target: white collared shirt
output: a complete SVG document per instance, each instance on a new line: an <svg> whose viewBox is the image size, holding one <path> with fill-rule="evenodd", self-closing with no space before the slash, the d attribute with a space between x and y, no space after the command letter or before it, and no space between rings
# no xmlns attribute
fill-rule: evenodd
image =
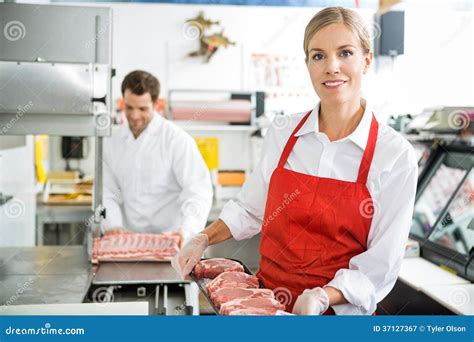
<svg viewBox="0 0 474 342"><path fill-rule="evenodd" d="M118 133L109 138L104 139L104 188L103 200L106 211L106 217L102 225L103 229L122 227L135 232L156 233L182 229L186 237L202 230L205 226L212 203L213 195L210 174L193 138L176 125L155 113L146 129L135 139L126 122Z"/></svg>
<svg viewBox="0 0 474 342"><path fill-rule="evenodd" d="M348 269L339 269L333 280L326 284L340 290L350 304L332 305L337 315L373 314L377 305L392 289L398 276L411 223L415 199L418 170L414 149L408 141L390 127L379 122L379 129L375 151L368 177L367 185L374 203L375 210L368 238L368 251L351 258ZM365 110L362 120L352 134L343 139L330 142L326 134L319 132L318 118L319 104L313 111L305 123L295 135L299 137L286 163L285 168L310 175L354 182L356 181L360 163L365 149L371 124L372 112L364 101ZM290 135L306 113L300 113L275 120L266 135L261 161L244 185L236 200L227 203L219 216L226 223L235 239L239 240L246 239L258 234L261 230L270 178L277 164Z"/></svg>

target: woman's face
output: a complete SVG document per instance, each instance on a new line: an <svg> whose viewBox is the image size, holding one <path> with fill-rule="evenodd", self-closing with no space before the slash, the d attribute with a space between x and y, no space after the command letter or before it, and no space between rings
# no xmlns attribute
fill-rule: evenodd
<svg viewBox="0 0 474 342"><path fill-rule="evenodd" d="M365 54L359 40L355 34L341 22L336 24L331 24L318 31L311 39L308 46L308 58L307 65L311 80L314 88L321 101L330 104L340 104L351 100L360 97L360 93L362 76L366 71L372 59L372 52Z"/></svg>

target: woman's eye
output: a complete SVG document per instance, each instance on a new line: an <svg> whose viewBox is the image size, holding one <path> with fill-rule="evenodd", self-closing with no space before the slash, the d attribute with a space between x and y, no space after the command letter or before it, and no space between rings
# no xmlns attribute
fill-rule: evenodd
<svg viewBox="0 0 474 342"><path fill-rule="evenodd" d="M316 53L313 57L314 60L321 60L323 57L323 55L319 53Z"/></svg>
<svg viewBox="0 0 474 342"><path fill-rule="evenodd" d="M343 50L342 52L342 56L344 57L348 57L353 55L352 51L348 50Z"/></svg>

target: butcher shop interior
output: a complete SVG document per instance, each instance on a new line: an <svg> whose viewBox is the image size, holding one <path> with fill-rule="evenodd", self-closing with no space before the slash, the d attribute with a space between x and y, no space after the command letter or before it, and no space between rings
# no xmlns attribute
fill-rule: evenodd
<svg viewBox="0 0 474 342"><path fill-rule="evenodd" d="M441 1L333 0L262 1L138 0L120 1L0 0L0 315L127 315L150 316L258 315L474 315L474 6L470 0ZM341 132L330 128L339 107L356 115ZM371 45L367 51L357 47L332 54L336 42L346 39ZM367 24L368 39L346 22L361 19ZM337 21L322 28L317 26L324 15Z"/></svg>

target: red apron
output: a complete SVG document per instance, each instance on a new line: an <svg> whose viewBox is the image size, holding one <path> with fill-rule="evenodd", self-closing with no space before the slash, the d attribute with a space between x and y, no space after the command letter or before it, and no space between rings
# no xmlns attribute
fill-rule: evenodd
<svg viewBox="0 0 474 342"><path fill-rule="evenodd" d="M373 115L366 148L362 158L356 182L345 181L308 175L283 168L298 138L294 136L303 125L311 113L310 111L299 123L288 140L278 164L271 177L269 187L262 230L260 249L261 255L260 268L257 275L265 287L274 290L278 299L286 304L286 310L291 312L298 296L306 289L323 286L333 279L338 269L347 269L351 258L367 250L367 240L371 224L374 208L371 196L366 185L368 175L377 139L378 123ZM335 314L331 307L325 314Z"/></svg>

